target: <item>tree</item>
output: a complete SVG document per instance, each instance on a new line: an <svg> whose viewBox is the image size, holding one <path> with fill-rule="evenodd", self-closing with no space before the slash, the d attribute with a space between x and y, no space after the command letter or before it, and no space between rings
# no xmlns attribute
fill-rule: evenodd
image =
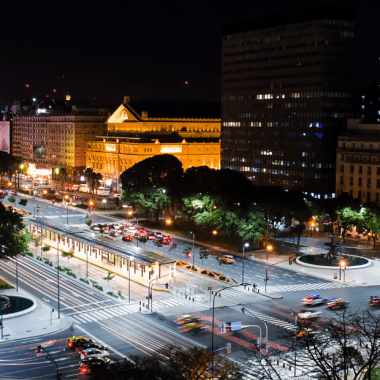
<svg viewBox="0 0 380 380"><path fill-rule="evenodd" d="M90 192L94 193L94 190L97 191L98 186L99 188L100 180L104 177L99 173L94 172L92 168L87 168L84 174L88 183L90 190Z"/></svg>
<svg viewBox="0 0 380 380"><path fill-rule="evenodd" d="M109 284L109 281L113 279L115 275L112 275L113 272L109 271L106 277L104 277L104 281L105 279Z"/></svg>
<svg viewBox="0 0 380 380"><path fill-rule="evenodd" d="M30 240L30 234L24 230L25 226L22 220L22 216L19 214L11 207L6 208L1 202L0 204L0 260L6 260L26 251Z"/></svg>
<svg viewBox="0 0 380 380"><path fill-rule="evenodd" d="M114 380L163 380L205 380L211 378L211 369L212 353L202 348L195 347L188 349L183 347L169 346L163 348L155 354L148 356L132 356L128 359L118 361L112 364L109 370L94 375L93 379L98 379L111 378ZM239 380L243 379L243 373L235 364L221 356L214 355L214 379L225 380Z"/></svg>
<svg viewBox="0 0 380 380"><path fill-rule="evenodd" d="M183 173L182 164L177 158L171 155L165 154L163 155L156 155L141 161L137 163L122 173L120 177L123 189L130 192L137 191L144 191L148 188L158 187L165 188L168 194L174 194L175 190L180 188Z"/></svg>
<svg viewBox="0 0 380 380"><path fill-rule="evenodd" d="M199 247L199 257L202 261L202 265L204 259L208 259L208 254L209 256L208 249L205 247Z"/></svg>
<svg viewBox="0 0 380 380"><path fill-rule="evenodd" d="M338 218L338 223L341 229L341 233L343 241L345 237L347 229L351 226L355 226L360 230L364 229L363 228L363 216L360 212L360 209L353 207L345 207L341 210L340 211L336 211Z"/></svg>
<svg viewBox="0 0 380 380"><path fill-rule="evenodd" d="M59 173L61 180L61 188L63 192L65 189L65 185L68 173L66 168L62 167L59 169Z"/></svg>
<svg viewBox="0 0 380 380"><path fill-rule="evenodd" d="M250 212L247 218L243 220L238 220L238 234L244 241L248 240L257 241L262 238L266 228L267 224L263 217L263 213L259 211L254 212Z"/></svg>
<svg viewBox="0 0 380 380"><path fill-rule="evenodd" d="M373 248L376 249L376 241L379 235L380 231L380 209L376 202L368 202L363 205L363 208L361 213L363 220L363 225L364 227L370 235L373 240Z"/></svg>
<svg viewBox="0 0 380 380"><path fill-rule="evenodd" d="M146 236L143 235L138 237L138 241L143 244L144 244L144 248L145 250L145 245L148 240Z"/></svg>
<svg viewBox="0 0 380 380"><path fill-rule="evenodd" d="M302 223L297 223L291 230L291 232L296 234L298 239L297 245L299 246L300 244L300 238L302 234L306 228L306 225Z"/></svg>
<svg viewBox="0 0 380 380"><path fill-rule="evenodd" d="M303 378L312 378L330 380L345 380L374 379L372 375L377 373L375 369L380 365L380 349L378 342L380 335L380 317L368 311L363 311L352 313L345 311L336 313L327 319L311 322L299 321L299 332L306 328L316 332L315 334L305 334L295 341L293 332L283 338L289 341L290 350L279 358L265 357L263 361L258 352L253 352L253 356L257 359L254 362L257 367L264 372L266 378L271 379L282 380L281 374L276 365L278 359L290 366L294 366L294 351L296 351L298 359L297 365L299 376ZM247 356L252 356L252 352L247 352Z"/></svg>

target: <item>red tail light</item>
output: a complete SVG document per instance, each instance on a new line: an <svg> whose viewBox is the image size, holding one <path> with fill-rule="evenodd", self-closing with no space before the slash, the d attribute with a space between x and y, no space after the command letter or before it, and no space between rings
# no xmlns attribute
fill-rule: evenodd
<svg viewBox="0 0 380 380"><path fill-rule="evenodd" d="M87 352L85 352L84 355L87 355Z"/></svg>
<svg viewBox="0 0 380 380"><path fill-rule="evenodd" d="M81 372L86 373L88 371L87 366L83 366L81 369Z"/></svg>
<svg viewBox="0 0 380 380"><path fill-rule="evenodd" d="M298 334L295 336L299 337L302 337L302 334Z"/></svg>
<svg viewBox="0 0 380 380"><path fill-rule="evenodd" d="M69 347L72 347L72 343L70 341L68 344Z"/></svg>

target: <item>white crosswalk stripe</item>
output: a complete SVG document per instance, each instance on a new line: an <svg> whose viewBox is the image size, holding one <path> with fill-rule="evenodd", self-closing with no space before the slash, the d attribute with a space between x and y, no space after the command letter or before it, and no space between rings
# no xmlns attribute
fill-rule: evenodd
<svg viewBox="0 0 380 380"><path fill-rule="evenodd" d="M293 330L295 329L295 325L291 323L272 317L269 316L265 314L260 313L252 309L248 308L244 307L249 313L249 315L255 316L259 319L265 322L279 326L288 330ZM241 306L233 306L232 309L240 311L241 310Z"/></svg>
<svg viewBox="0 0 380 380"><path fill-rule="evenodd" d="M82 311L74 313L67 315L74 320L76 324L81 324L91 322L97 322L103 320L121 316L133 313L133 311L124 306L117 306L113 307L110 307L106 309L98 310Z"/></svg>
<svg viewBox="0 0 380 380"><path fill-rule="evenodd" d="M153 301L153 309L158 309L166 307L174 307L179 305L188 304L188 301L185 299L164 299L166 300L161 300Z"/></svg>
<svg viewBox="0 0 380 380"><path fill-rule="evenodd" d="M260 293L267 293L265 294L272 293L276 293L292 291L300 291L320 289L339 288L348 287L348 285L346 284L334 282L321 282L317 283L307 283L296 285L284 285L272 286L269 284L267 284L267 288L265 292L265 287L258 287Z"/></svg>

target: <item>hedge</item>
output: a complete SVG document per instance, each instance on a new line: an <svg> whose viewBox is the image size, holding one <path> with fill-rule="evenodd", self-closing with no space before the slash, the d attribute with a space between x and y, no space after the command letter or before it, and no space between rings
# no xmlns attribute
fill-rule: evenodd
<svg viewBox="0 0 380 380"><path fill-rule="evenodd" d="M109 291L111 292L107 292L107 294L116 298L118 298L118 296L116 296L113 292Z"/></svg>
<svg viewBox="0 0 380 380"><path fill-rule="evenodd" d="M41 249L44 251L49 251L50 250L50 246L45 246Z"/></svg>
<svg viewBox="0 0 380 380"><path fill-rule="evenodd" d="M82 282L87 284L88 285L91 283L87 280L83 278L80 278L80 282L81 280Z"/></svg>

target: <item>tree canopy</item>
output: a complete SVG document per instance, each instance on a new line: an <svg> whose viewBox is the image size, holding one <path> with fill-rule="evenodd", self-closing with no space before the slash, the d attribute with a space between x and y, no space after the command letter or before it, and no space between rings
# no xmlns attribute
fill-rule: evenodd
<svg viewBox="0 0 380 380"><path fill-rule="evenodd" d="M22 221L22 216L16 212L10 207L6 208L0 201L0 260L6 260L10 258L14 257L23 252L27 249L27 245L30 239L29 234L24 232L24 225Z"/></svg>

